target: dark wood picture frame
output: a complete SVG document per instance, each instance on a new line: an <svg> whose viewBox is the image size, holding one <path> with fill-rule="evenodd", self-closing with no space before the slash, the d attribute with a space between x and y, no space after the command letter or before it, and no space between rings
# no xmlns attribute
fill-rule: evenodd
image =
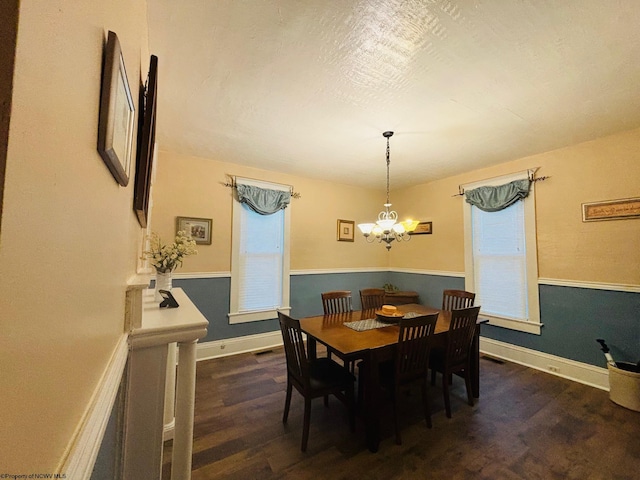
<svg viewBox="0 0 640 480"><path fill-rule="evenodd" d="M181 231L185 231L192 236L193 240L199 245L211 245L212 241L212 219L191 217L176 217L176 232ZM190 230L186 230L188 226Z"/></svg>
<svg viewBox="0 0 640 480"><path fill-rule="evenodd" d="M143 227L147 227L151 180L153 163L156 125L157 79L158 57L151 54L149 72L146 86L141 86L139 103L144 114L140 115L136 167L133 207L136 213L139 224Z"/></svg>
<svg viewBox="0 0 640 480"><path fill-rule="evenodd" d="M123 56L117 35L109 30L105 47L102 78L97 149L103 160L118 183L123 186L128 186L131 161L135 111L134 104L128 82Z"/></svg>
<svg viewBox="0 0 640 480"><path fill-rule="evenodd" d="M337 224L337 240L339 241L354 242L354 235L355 223L354 221L338 219Z"/></svg>
<svg viewBox="0 0 640 480"><path fill-rule="evenodd" d="M415 230L411 232L408 233L411 235L418 235L431 234L433 233L432 226L432 222L431 221L427 222L419 222Z"/></svg>

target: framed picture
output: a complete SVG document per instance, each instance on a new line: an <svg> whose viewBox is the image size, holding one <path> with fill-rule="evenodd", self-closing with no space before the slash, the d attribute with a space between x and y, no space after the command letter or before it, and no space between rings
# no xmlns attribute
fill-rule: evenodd
<svg viewBox="0 0 640 480"><path fill-rule="evenodd" d="M157 77L158 57L151 55L147 84L140 87L139 105L143 114L139 116L139 123L137 149L136 172L134 192L134 210L137 216L139 224L143 227L147 227L151 180L154 154L157 92Z"/></svg>
<svg viewBox="0 0 640 480"><path fill-rule="evenodd" d="M354 242L354 231L355 223L354 221L344 220L339 219L337 222L337 240L339 241Z"/></svg>
<svg viewBox="0 0 640 480"><path fill-rule="evenodd" d="M412 235L432 234L432 222L421 222L417 225L416 229L412 232L408 232Z"/></svg>
<svg viewBox="0 0 640 480"><path fill-rule="evenodd" d="M104 58L98 132L98 150L103 160L118 183L123 186L127 185L129 180L135 109L129 86L120 45L117 36L114 32L109 30Z"/></svg>
<svg viewBox="0 0 640 480"><path fill-rule="evenodd" d="M196 244L207 245L211 245L212 241L211 235L212 227L212 219L188 217L177 217L176 227L176 231L185 231L191 234L192 238L196 241Z"/></svg>
<svg viewBox="0 0 640 480"><path fill-rule="evenodd" d="M608 220L628 219L635 218L640 218L640 198L623 199L588 203L582 203L582 222Z"/></svg>

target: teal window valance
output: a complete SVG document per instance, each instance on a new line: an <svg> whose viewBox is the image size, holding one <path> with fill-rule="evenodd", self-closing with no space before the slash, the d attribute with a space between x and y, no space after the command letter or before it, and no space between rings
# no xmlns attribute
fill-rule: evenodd
<svg viewBox="0 0 640 480"><path fill-rule="evenodd" d="M530 179L524 179L520 180L516 180L506 184L498 186L484 186L465 192L466 202L477 207L486 212L493 212L503 210L518 201L527 197L529 193L530 183Z"/></svg>
<svg viewBox="0 0 640 480"><path fill-rule="evenodd" d="M239 202L244 203L252 210L261 215L270 215L278 211L286 208L290 202L291 195L290 191L275 190L262 188L256 186L237 183L236 188Z"/></svg>

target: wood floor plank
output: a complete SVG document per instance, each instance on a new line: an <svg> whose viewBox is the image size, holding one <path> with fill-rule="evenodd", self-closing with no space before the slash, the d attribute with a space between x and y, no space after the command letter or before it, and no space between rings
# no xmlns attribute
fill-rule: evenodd
<svg viewBox="0 0 640 480"><path fill-rule="evenodd" d="M294 390L288 424L281 421L285 398L286 370L283 349L277 348L261 354L245 354L198 362L197 371L193 466L193 480L242 479L423 479L610 479L630 480L640 478L640 414L611 403L606 392L508 362L500 363L481 358L481 397L473 407L467 406L464 382L455 376L451 391L453 418L446 419L440 384L429 389L432 406L433 428L427 428L422 414L419 388L412 388L401 400L402 446L396 446L391 415L382 419L380 450L374 455L366 449L363 423L358 419L356 433L350 433L345 407L333 397L327 409L320 398L312 403L311 426L307 453L300 452L302 428L303 400ZM169 478L171 441L165 443L163 478Z"/></svg>

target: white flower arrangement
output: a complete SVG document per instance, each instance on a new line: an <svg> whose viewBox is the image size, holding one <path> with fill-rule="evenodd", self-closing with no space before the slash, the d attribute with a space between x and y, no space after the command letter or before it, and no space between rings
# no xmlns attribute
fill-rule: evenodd
<svg viewBox="0 0 640 480"><path fill-rule="evenodd" d="M196 243L185 231L178 231L173 244L162 245L161 240L158 234L152 233L150 239L150 250L143 252L145 256L156 269L160 273L168 273L182 265L184 257L197 254Z"/></svg>

